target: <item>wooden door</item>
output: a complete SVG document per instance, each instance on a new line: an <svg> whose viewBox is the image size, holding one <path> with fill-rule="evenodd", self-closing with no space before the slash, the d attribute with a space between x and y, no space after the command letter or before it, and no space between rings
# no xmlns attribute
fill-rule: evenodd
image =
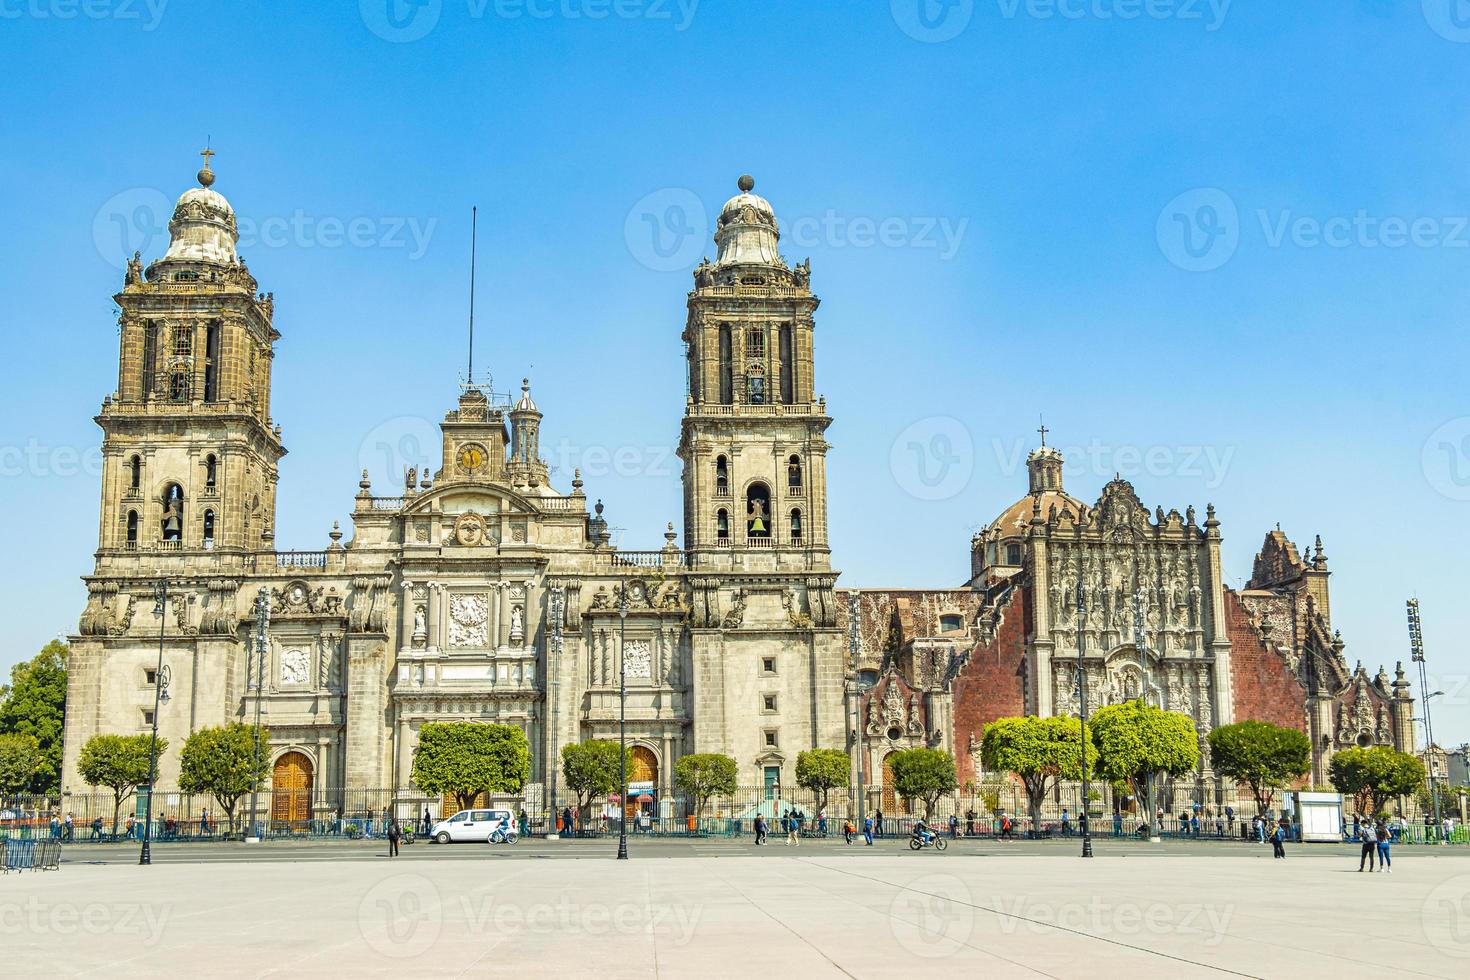
<svg viewBox="0 0 1470 980"><path fill-rule="evenodd" d="M272 778L272 820L280 822L303 823L309 819L313 780L313 769L309 759L301 753L292 751L285 754L275 763Z"/></svg>

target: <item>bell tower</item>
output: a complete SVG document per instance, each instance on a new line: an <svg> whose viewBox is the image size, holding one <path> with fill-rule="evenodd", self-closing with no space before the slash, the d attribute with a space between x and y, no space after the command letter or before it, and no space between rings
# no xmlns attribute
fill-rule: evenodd
<svg viewBox="0 0 1470 980"><path fill-rule="evenodd" d="M731 555L738 566L829 570L825 461L827 418L824 401L814 395L813 314L820 301L810 291L810 262L790 267L778 251L779 227L769 202L754 193L754 178L744 174L738 181L739 193L723 206L715 236L717 257L696 267L683 338L687 347L688 393L679 449L682 458L686 547L694 553Z"/></svg>
<svg viewBox="0 0 1470 980"><path fill-rule="evenodd" d="M279 336L272 325L273 297L257 291L257 282L235 250L238 236L235 214L228 201L211 187L215 181L207 148L197 185L180 196L169 224L170 242L166 254L145 268L138 253L129 261L123 288L114 298L119 307L120 356L117 390L106 398L97 422L104 432L99 562L125 553L213 550L240 552L272 549L279 459L286 453L270 414L272 346Z"/></svg>

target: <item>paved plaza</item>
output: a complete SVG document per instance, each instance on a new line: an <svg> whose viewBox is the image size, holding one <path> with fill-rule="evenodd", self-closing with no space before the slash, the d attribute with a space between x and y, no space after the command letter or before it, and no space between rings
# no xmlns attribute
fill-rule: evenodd
<svg viewBox="0 0 1470 980"><path fill-rule="evenodd" d="M1284 863L1262 848L1114 846L1088 863L1070 855L1071 844L1006 845L963 842L946 854L906 852L893 840L871 849L827 841L756 849L742 842L636 842L633 861L613 861L610 841L531 842L512 848L414 846L393 862L371 845L211 845L157 849L154 866L139 869L133 849L70 847L61 870L0 878L0 938L9 975L137 977L673 976L890 977L923 975L1040 976L1465 976L1470 970L1470 855L1425 848L1397 848L1394 874L1358 874L1351 847L1294 848Z"/></svg>

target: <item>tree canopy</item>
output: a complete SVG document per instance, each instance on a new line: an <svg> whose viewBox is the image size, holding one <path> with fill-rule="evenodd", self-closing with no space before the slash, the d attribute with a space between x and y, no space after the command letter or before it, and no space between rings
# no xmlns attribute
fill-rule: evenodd
<svg viewBox="0 0 1470 980"><path fill-rule="evenodd" d="M27 734L0 734L0 794L11 795L29 791L35 774L45 764L38 741L32 736Z"/></svg>
<svg viewBox="0 0 1470 980"><path fill-rule="evenodd" d="M951 755L943 750L928 748L913 748L893 753L887 761L893 775L895 791L907 800L920 800L924 806L924 819L929 821L940 797L957 789L958 784L955 764Z"/></svg>
<svg viewBox="0 0 1470 980"><path fill-rule="evenodd" d="M36 793L56 792L60 787L69 647L64 641L52 640L33 658L12 667L10 684L0 687L0 734L30 735L37 743L43 761L22 791Z"/></svg>
<svg viewBox="0 0 1470 980"><path fill-rule="evenodd" d="M847 753L841 750L816 748L799 752L796 764L796 780L798 785L813 792L817 797L817 807L819 814L826 806L831 790L848 786L850 782L851 761Z"/></svg>
<svg viewBox="0 0 1470 980"><path fill-rule="evenodd" d="M1255 799L1259 813L1271 807L1276 790L1305 775L1311 769L1311 743L1309 737L1300 730L1278 726L1264 721L1247 720L1213 729L1207 736L1213 768L1218 775L1248 785Z"/></svg>
<svg viewBox="0 0 1470 980"><path fill-rule="evenodd" d="M1340 751L1334 754L1329 765L1329 779L1336 790L1354 798L1358 811L1372 816L1381 815L1391 797L1414 794L1425 782L1426 772L1423 762L1414 756L1383 746L1369 748L1353 748Z"/></svg>
<svg viewBox="0 0 1470 980"><path fill-rule="evenodd" d="M1000 719L985 726L981 748L982 762L986 770L1010 772L1020 778L1026 790L1033 827L1039 827L1042 804L1047 793L1058 780L1081 780L1083 773L1083 747L1082 726L1079 719L1065 716L1045 717L1026 716ZM1090 733L1086 756L1086 770L1090 776L1096 767L1098 752L1090 743Z"/></svg>
<svg viewBox="0 0 1470 980"><path fill-rule="evenodd" d="M240 798L262 786L270 772L270 750L266 730L241 723L233 723L220 727L200 729L189 736L181 749L179 787L186 793L210 793L226 812L231 831L235 824L235 808Z"/></svg>
<svg viewBox="0 0 1470 980"><path fill-rule="evenodd" d="M562 771L566 786L577 794L578 810L585 810L593 800L615 793L620 793L624 754L618 742L594 739L562 747Z"/></svg>
<svg viewBox="0 0 1470 980"><path fill-rule="evenodd" d="M1155 792L1158 782L1164 774L1179 776L1194 770L1199 760L1198 734L1192 719L1183 713L1168 711L1134 700L1101 708L1090 719L1089 724L1098 753L1097 773L1110 780L1131 782L1141 798L1143 819L1151 826L1156 818Z"/></svg>
<svg viewBox="0 0 1470 980"><path fill-rule="evenodd" d="M113 791L114 797L113 833L116 834L120 806L140 785L148 782L151 772L151 753L155 751L158 758L163 757L168 745L167 739L158 738L154 750L150 734L129 735L99 734L89 739L83 746L79 755L78 772L82 779L90 785L107 787Z"/></svg>
<svg viewBox="0 0 1470 980"><path fill-rule="evenodd" d="M480 792L517 794L529 778L531 759L530 746L524 731L514 726L468 722L426 723L420 731L412 767L413 780L421 790L431 793L453 795L461 808L469 807Z"/></svg>
<svg viewBox="0 0 1470 980"><path fill-rule="evenodd" d="M738 767L736 761L727 755L711 753L685 755L678 760L675 766L675 786L694 801L696 817L702 815L709 799L716 795L733 795L737 789Z"/></svg>

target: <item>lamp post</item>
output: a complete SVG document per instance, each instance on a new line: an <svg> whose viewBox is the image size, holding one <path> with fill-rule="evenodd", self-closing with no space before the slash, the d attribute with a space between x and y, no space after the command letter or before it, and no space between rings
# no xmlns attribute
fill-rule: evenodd
<svg viewBox="0 0 1470 980"><path fill-rule="evenodd" d="M558 838L557 779L558 764L556 738L557 673L562 647L563 612L565 597L565 589L559 585L552 588L549 595L552 626L550 647L551 653L547 663L548 686L550 694L550 704L549 717L551 729L548 764L550 781L550 820L548 837Z"/></svg>
<svg viewBox="0 0 1470 980"><path fill-rule="evenodd" d="M263 683L268 646L267 639L270 615L270 601L268 589L264 585L258 590L256 612L256 660L254 736L256 760L260 758L261 750L260 735ZM250 811L251 825L245 839L245 843L258 843L262 840L258 830L258 779L252 787Z"/></svg>
<svg viewBox="0 0 1470 980"><path fill-rule="evenodd" d="M1076 592L1077 630L1077 679L1081 720L1082 786L1081 820L1082 832L1082 858L1092 858L1093 852L1090 831L1089 798L1090 788L1087 751L1088 737L1087 729L1088 717L1087 685L1084 663L1086 606L1084 589L1079 579Z"/></svg>
<svg viewBox="0 0 1470 980"><path fill-rule="evenodd" d="M1423 698L1424 720L1427 741L1425 753L1429 763L1429 780L1436 832L1442 827L1442 813L1433 768L1433 758L1434 742L1430 702L1435 695L1428 692L1427 675L1418 600L1411 597L1406 604L1412 659L1418 666ZM1445 843L1441 834L1441 843Z"/></svg>
<svg viewBox="0 0 1470 980"><path fill-rule="evenodd" d="M163 662L166 615L168 598L167 579L161 577L155 588L155 614L159 619L159 645L158 662L154 678L155 696L150 739L148 789L145 805L145 815L139 865L151 865L151 814L157 771L157 747L159 712L162 703L168 700L169 669Z"/></svg>
<svg viewBox="0 0 1470 980"><path fill-rule="evenodd" d="M862 828L865 820L865 745L862 706L864 688L860 664L859 595L854 591L848 593L848 618L849 650L853 673L855 692L855 721L857 812L857 827Z"/></svg>
<svg viewBox="0 0 1470 980"><path fill-rule="evenodd" d="M619 699L620 705L619 728L620 754L620 808L618 860L628 860L626 823L628 818L627 797L628 791L626 733L626 622L628 610L628 588L625 580L622 585L619 603L620 631L619 638Z"/></svg>

